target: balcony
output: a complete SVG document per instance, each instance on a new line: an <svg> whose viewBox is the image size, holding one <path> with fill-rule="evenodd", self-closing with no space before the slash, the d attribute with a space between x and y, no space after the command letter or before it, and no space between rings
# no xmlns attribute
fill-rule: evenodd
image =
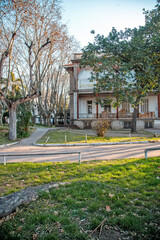
<svg viewBox="0 0 160 240"><path fill-rule="evenodd" d="M116 119L117 117L117 113L111 113L106 111L102 111L104 112L98 114L98 118L105 119ZM79 113L79 119L96 119L97 117L97 113L87 114L89 113ZM155 112L150 112L146 113L139 113L139 118L142 119L155 119ZM118 114L118 118L127 119L129 118L130 120L133 116L133 113L125 113L121 111L119 111Z"/></svg>

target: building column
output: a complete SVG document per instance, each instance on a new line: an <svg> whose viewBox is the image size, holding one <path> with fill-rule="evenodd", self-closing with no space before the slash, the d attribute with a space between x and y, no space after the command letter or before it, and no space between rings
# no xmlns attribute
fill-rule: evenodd
<svg viewBox="0 0 160 240"><path fill-rule="evenodd" d="M96 118L98 118L98 102L97 100L96 107ZM96 98L98 98L98 93L96 93Z"/></svg>
<svg viewBox="0 0 160 240"><path fill-rule="evenodd" d="M116 115L117 120L119 118L118 111L119 110L117 105L117 109L115 110L117 110Z"/></svg>
<svg viewBox="0 0 160 240"><path fill-rule="evenodd" d="M96 116L98 119L98 104L96 104Z"/></svg>
<svg viewBox="0 0 160 240"><path fill-rule="evenodd" d="M139 106L138 104L137 113L137 118L139 118Z"/></svg>
<svg viewBox="0 0 160 240"><path fill-rule="evenodd" d="M74 106L74 119L77 119L77 92L74 92L74 100L73 98Z"/></svg>
<svg viewBox="0 0 160 240"><path fill-rule="evenodd" d="M160 119L160 93L158 93L158 116Z"/></svg>
<svg viewBox="0 0 160 240"><path fill-rule="evenodd" d="M77 119L79 119L79 94L77 92Z"/></svg>

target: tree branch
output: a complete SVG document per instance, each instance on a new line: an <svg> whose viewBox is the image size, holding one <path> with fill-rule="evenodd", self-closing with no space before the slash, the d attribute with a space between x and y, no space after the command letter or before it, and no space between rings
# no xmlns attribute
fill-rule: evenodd
<svg viewBox="0 0 160 240"><path fill-rule="evenodd" d="M10 100L7 99L2 91L0 89L0 99L9 109L11 107L11 103Z"/></svg>
<svg viewBox="0 0 160 240"><path fill-rule="evenodd" d="M40 52L44 47L50 43L52 42L48 40L50 39L48 37L46 42L47 43L45 43L39 48L36 56L34 62L33 60L32 67L33 67L38 58Z"/></svg>

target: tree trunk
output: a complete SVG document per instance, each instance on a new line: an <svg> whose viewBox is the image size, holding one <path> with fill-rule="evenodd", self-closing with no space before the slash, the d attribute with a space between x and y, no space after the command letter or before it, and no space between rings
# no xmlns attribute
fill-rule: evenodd
<svg viewBox="0 0 160 240"><path fill-rule="evenodd" d="M16 118L16 109L12 107L10 108L9 109L9 139L12 140L16 140L17 138L17 134L16 129L17 131L16 126L17 125Z"/></svg>
<svg viewBox="0 0 160 240"><path fill-rule="evenodd" d="M58 121L56 113L55 115L55 121L54 119L55 125L58 125Z"/></svg>
<svg viewBox="0 0 160 240"><path fill-rule="evenodd" d="M1 103L0 104L0 125L4 124L2 123L3 111L3 107Z"/></svg>
<svg viewBox="0 0 160 240"><path fill-rule="evenodd" d="M138 110L137 105L134 109L132 120L131 125L131 132L136 132L136 122Z"/></svg>
<svg viewBox="0 0 160 240"><path fill-rule="evenodd" d="M47 125L47 120L45 115L43 115L43 123L46 127Z"/></svg>
<svg viewBox="0 0 160 240"><path fill-rule="evenodd" d="M47 117L47 127L51 127L50 119L50 115L48 116Z"/></svg>
<svg viewBox="0 0 160 240"><path fill-rule="evenodd" d="M64 113L64 125L67 125L67 110L65 110Z"/></svg>

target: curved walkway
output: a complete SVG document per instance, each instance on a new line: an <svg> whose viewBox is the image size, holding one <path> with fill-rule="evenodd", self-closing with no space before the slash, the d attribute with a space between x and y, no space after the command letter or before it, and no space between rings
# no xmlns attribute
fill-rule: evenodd
<svg viewBox="0 0 160 240"><path fill-rule="evenodd" d="M40 128L40 127L36 129L29 137L22 140L17 144L20 146L29 146L36 143L38 140L39 139L49 130L51 129L54 130L54 128Z"/></svg>

